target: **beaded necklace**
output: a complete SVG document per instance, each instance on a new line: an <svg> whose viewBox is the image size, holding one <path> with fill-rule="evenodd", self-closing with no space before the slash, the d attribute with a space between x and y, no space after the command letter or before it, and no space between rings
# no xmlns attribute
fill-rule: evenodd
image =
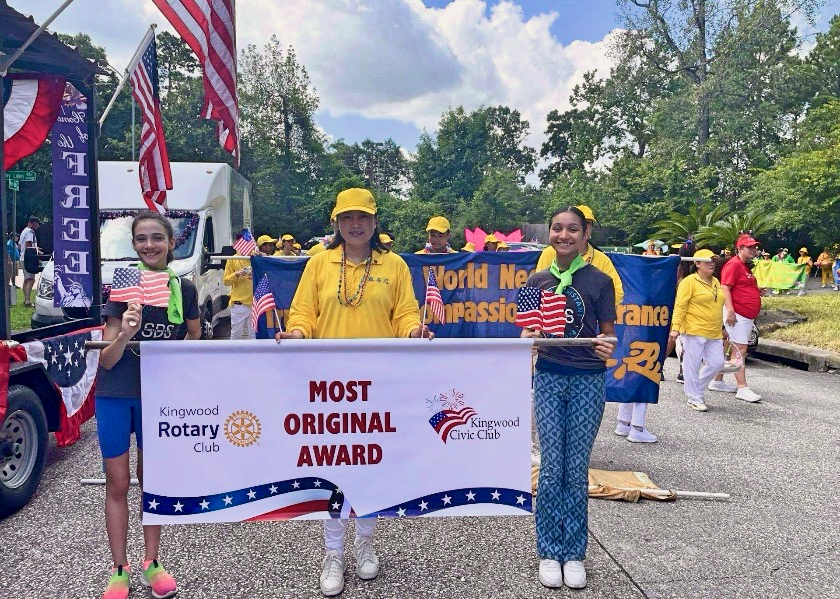
<svg viewBox="0 0 840 599"><path fill-rule="evenodd" d="M340 272L337 291L338 300L340 304L352 307L356 307L361 303L369 276L372 264L372 252L365 261L365 270L362 278L354 294L350 297L347 296L348 284L346 278L346 254L344 246L342 246L342 256L340 266Z"/></svg>

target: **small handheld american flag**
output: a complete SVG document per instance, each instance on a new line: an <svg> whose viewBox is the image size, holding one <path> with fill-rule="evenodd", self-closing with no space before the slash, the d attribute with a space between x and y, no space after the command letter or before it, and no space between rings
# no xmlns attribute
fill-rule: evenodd
<svg viewBox="0 0 840 599"><path fill-rule="evenodd" d="M538 330L558 336L563 336L566 322L565 309L566 299L564 295L532 287L523 287L518 290L517 299L517 313L515 322L516 326Z"/></svg>
<svg viewBox="0 0 840 599"><path fill-rule="evenodd" d="M249 229L245 227L233 247L237 253L243 256L252 256L256 251L256 244L252 235Z"/></svg>
<svg viewBox="0 0 840 599"><path fill-rule="evenodd" d="M264 274L255 289L253 298L251 319L252 329L256 332L258 324L259 317L268 311L276 308L275 301L269 285L267 274Z"/></svg>
<svg viewBox="0 0 840 599"><path fill-rule="evenodd" d="M167 271L157 271L141 270L133 268L115 268L109 301L140 304L149 306L168 307L170 295L169 280L169 275Z"/></svg>
<svg viewBox="0 0 840 599"><path fill-rule="evenodd" d="M430 266L426 289L425 302L426 304L441 324L445 324L445 311L440 290L437 285L436 278L434 271Z"/></svg>

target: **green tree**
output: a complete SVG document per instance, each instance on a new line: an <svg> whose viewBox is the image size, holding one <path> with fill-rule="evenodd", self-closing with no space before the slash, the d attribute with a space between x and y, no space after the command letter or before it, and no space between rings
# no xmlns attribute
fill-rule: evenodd
<svg viewBox="0 0 840 599"><path fill-rule="evenodd" d="M773 225L773 219L770 214L756 209L751 209L746 211L731 214L726 218L700 230L695 237L696 244L717 247L726 247L733 248L738 236L745 231L749 231L757 237L770 230Z"/></svg>
<svg viewBox="0 0 840 599"><path fill-rule="evenodd" d="M657 238L662 238L671 242L683 241L723 219L729 207L723 205L714 205L710 203L701 205L693 204L688 207L687 212L671 211L667 217L653 224L657 229L652 235Z"/></svg>
<svg viewBox="0 0 840 599"><path fill-rule="evenodd" d="M840 98L840 14L831 18L829 30L824 33L817 33L815 46L807 56L804 78L811 83L811 87L809 97L813 99L814 106L819 106L834 98Z"/></svg>

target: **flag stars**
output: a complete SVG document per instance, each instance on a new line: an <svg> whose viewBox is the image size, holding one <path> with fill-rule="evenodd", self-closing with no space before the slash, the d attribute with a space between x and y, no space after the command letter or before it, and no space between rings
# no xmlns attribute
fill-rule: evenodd
<svg viewBox="0 0 840 599"><path fill-rule="evenodd" d="M208 502L205 498L200 504L202 510L206 510L209 509L209 500Z"/></svg>
<svg viewBox="0 0 840 599"><path fill-rule="evenodd" d="M251 489L249 489L249 491L247 494L249 500L254 500L256 497L256 492L255 492Z"/></svg>
<svg viewBox="0 0 840 599"><path fill-rule="evenodd" d="M421 512L428 509L428 503L422 500L419 506Z"/></svg>
<svg viewBox="0 0 840 599"><path fill-rule="evenodd" d="M338 510L340 506L341 505L337 502L334 502L331 507L332 507L333 510Z"/></svg>
<svg viewBox="0 0 840 599"><path fill-rule="evenodd" d="M278 487L274 484L272 484L269 488L270 492L272 495L277 493L278 491Z"/></svg>
<svg viewBox="0 0 840 599"><path fill-rule="evenodd" d="M475 493L474 493L470 490L466 495L467 500L470 501L475 501Z"/></svg>
<svg viewBox="0 0 840 599"><path fill-rule="evenodd" d="M294 489L298 489L300 487L300 483L298 481L294 481L292 486L293 486Z"/></svg>
<svg viewBox="0 0 840 599"><path fill-rule="evenodd" d="M320 488L321 486L321 482L320 480L316 480L314 483L314 486Z"/></svg>
<svg viewBox="0 0 840 599"><path fill-rule="evenodd" d="M404 517L406 510L402 507L400 507L397 511L398 517Z"/></svg>
<svg viewBox="0 0 840 599"><path fill-rule="evenodd" d="M156 509L159 504L155 499L152 499L149 503L149 509L152 510L156 510Z"/></svg>
<svg viewBox="0 0 840 599"><path fill-rule="evenodd" d="M444 495L444 497L442 499L444 505L451 505L451 499L452 499L448 494L446 495Z"/></svg>
<svg viewBox="0 0 840 599"><path fill-rule="evenodd" d="M520 494L516 499L517 505L522 505L525 503L526 499L525 497Z"/></svg>
<svg viewBox="0 0 840 599"><path fill-rule="evenodd" d="M232 503L232 498L229 496L225 496L223 499L225 505L231 505Z"/></svg>
<svg viewBox="0 0 840 599"><path fill-rule="evenodd" d="M173 506L175 512L183 512L183 508L185 506L179 502L181 501L177 501Z"/></svg>
<svg viewBox="0 0 840 599"><path fill-rule="evenodd" d="M492 494L491 492L492 499L495 501L498 501L500 497L501 494L497 491L499 490L495 490Z"/></svg>

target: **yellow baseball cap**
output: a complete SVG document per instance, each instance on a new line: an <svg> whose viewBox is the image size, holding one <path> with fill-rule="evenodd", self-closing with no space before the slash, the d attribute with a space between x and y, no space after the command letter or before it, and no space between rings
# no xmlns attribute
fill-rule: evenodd
<svg viewBox="0 0 840 599"><path fill-rule="evenodd" d="M391 243L394 241L387 233L381 233L379 236L379 241L384 244Z"/></svg>
<svg viewBox="0 0 840 599"><path fill-rule="evenodd" d="M300 243L295 242L293 245L293 248L298 249L302 249L302 247Z"/></svg>
<svg viewBox="0 0 840 599"><path fill-rule="evenodd" d="M257 238L257 246L260 246L266 243L276 243L278 240L269 236L270 235L263 235Z"/></svg>
<svg viewBox="0 0 840 599"><path fill-rule="evenodd" d="M283 234L280 238L280 240L285 241L289 240L294 241L295 238L290 234Z"/></svg>
<svg viewBox="0 0 840 599"><path fill-rule="evenodd" d="M707 249L700 249L695 252L693 256L694 258L698 258L709 259L714 258L715 254L711 250Z"/></svg>
<svg viewBox="0 0 840 599"><path fill-rule="evenodd" d="M368 214L375 215L377 211L376 201L370 191L362 188L351 188L341 192L337 195L336 204L332 212L332 218L336 218L340 214L351 211L360 211Z"/></svg>
<svg viewBox="0 0 840 599"><path fill-rule="evenodd" d="M490 233L485 236L484 242L485 244L490 243L499 243L499 241L494 234Z"/></svg>
<svg viewBox="0 0 840 599"><path fill-rule="evenodd" d="M326 250L325 246L321 243L317 243L311 247L306 253L310 256L313 256Z"/></svg>
<svg viewBox="0 0 840 599"><path fill-rule="evenodd" d="M589 206L585 205L578 205L577 207L584 215L585 219L590 221L597 222L595 218L594 214L592 210Z"/></svg>
<svg viewBox="0 0 840 599"><path fill-rule="evenodd" d="M462 248L463 251L474 252L476 251L476 247L474 243L472 242L467 242Z"/></svg>
<svg viewBox="0 0 840 599"><path fill-rule="evenodd" d="M500 241L498 245L498 248L509 248L509 246L504 241Z"/></svg>
<svg viewBox="0 0 840 599"><path fill-rule="evenodd" d="M426 228L426 232L433 230L438 232L443 233L449 232L450 228L450 223L445 217L441 216L435 216L430 219Z"/></svg>

